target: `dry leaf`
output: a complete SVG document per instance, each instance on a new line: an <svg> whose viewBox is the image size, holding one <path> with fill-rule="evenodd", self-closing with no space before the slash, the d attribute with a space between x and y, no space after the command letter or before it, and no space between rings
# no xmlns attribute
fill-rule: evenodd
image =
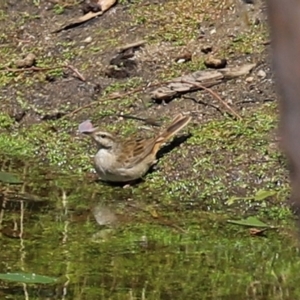
<svg viewBox="0 0 300 300"><path fill-rule="evenodd" d="M246 74L250 72L257 64L247 64L242 66L232 67L228 67L223 69L217 70L203 70L194 72L174 79L165 86L162 86L150 92L151 98L155 100L169 100L180 95L181 93L185 93L201 89L200 87L197 87L197 82L204 86L208 88L218 83L222 82L222 80L235 78ZM183 82L195 82L195 86L188 84Z"/></svg>
<svg viewBox="0 0 300 300"><path fill-rule="evenodd" d="M112 7L116 2L116 0L102 0L98 1L99 6L100 4L101 10L102 11L95 12L91 11L82 16L71 20L67 23L63 25L59 28L52 32L53 33L57 33L61 31L77 25L79 25L88 21L96 17L101 15L106 11Z"/></svg>
<svg viewBox="0 0 300 300"><path fill-rule="evenodd" d="M250 235L255 236L263 236L265 231L267 230L267 228L261 229L255 228L251 228L250 230L249 228Z"/></svg>
<svg viewBox="0 0 300 300"><path fill-rule="evenodd" d="M100 12L90 12L78 18L73 19L71 20L67 23L63 25L59 28L53 31L52 33L57 33L61 31L77 25L79 25L98 16L103 14L103 11L98 11Z"/></svg>
<svg viewBox="0 0 300 300"><path fill-rule="evenodd" d="M150 214L153 218L158 218L159 216L159 215L155 209L153 208L151 208L148 210Z"/></svg>

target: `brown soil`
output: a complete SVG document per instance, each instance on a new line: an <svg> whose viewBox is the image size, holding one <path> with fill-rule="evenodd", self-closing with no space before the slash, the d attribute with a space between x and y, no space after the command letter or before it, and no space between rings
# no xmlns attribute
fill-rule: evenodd
<svg viewBox="0 0 300 300"><path fill-rule="evenodd" d="M243 19L235 12L218 5L215 9L222 14L216 17L211 6L211 20L199 22L198 34L193 33L198 39L177 41L183 45L177 46L175 41L167 41L167 34L152 42L150 37L163 31L159 24L160 16L154 15L150 26L145 26L146 22L138 24L134 12L139 11L139 15L150 6L168 7L168 2L145 1L138 4L118 4L102 16L79 26L54 34L50 33L71 18L82 15L80 6L72 3L53 1L42 1L36 6L32 0L22 1L11 0L2 5L3 14L8 16L1 21L1 26L4 30L1 41L2 46L9 48L10 55L5 57L4 65L13 65L13 62L29 53L34 53L37 58L37 66L53 67L67 63L78 69L87 81L81 82L70 69L64 69L60 72L19 72L6 84L2 85L2 109L18 120L25 115L21 122L28 123L61 116L100 98L107 87L120 83L120 88L113 91L126 92L134 87L127 82L135 78L140 86L151 83L163 82L165 78L172 78L176 75L188 74L200 60L206 59L200 48L207 44L212 45L215 57L226 56L229 66L234 66L249 62L258 63L256 68L248 81L243 78L226 82L213 89L238 112L274 99L274 92L269 65L266 61L267 51L262 51L263 46L257 46L258 50L245 55L239 48L235 54L230 48L226 54L223 45L238 39L238 34L253 36L253 31L262 32L261 25L250 29L246 26ZM124 110L136 115L173 115L178 111L191 112L196 120L201 122L221 116L219 111L209 105L213 103L225 111L221 104L209 94L201 92L191 95L210 104L206 106L186 99L178 99L162 106L150 101L151 106L146 113L141 99L146 95L133 95L134 101ZM120 67L125 71L110 75L125 78L121 79L109 78L107 74L110 61L116 53L116 48L145 38L148 43L133 54L133 58L126 60L133 63ZM193 61L187 66L179 66L175 61L177 55L186 51L193 53ZM90 109L85 109L75 116L77 120L91 115ZM55 14L54 5L65 5L64 13L59 15ZM122 108L118 106L118 100L112 100L108 105L122 112ZM261 78L256 74L260 70L266 71L266 78ZM263 37L260 41L254 40L253 44L264 43ZM250 18L258 15L256 11L249 14ZM259 16L262 20L261 7L258 7ZM176 18L176 12L170 12ZM90 39L90 44L84 41ZM149 18L146 11L145 18ZM189 29L179 28L184 31ZM204 16L198 16L200 20Z"/></svg>
<svg viewBox="0 0 300 300"><path fill-rule="evenodd" d="M236 66L248 63L257 63L251 74L216 85L212 89L238 113L244 117L266 109L266 117L272 115L275 121L276 108L269 109L268 103L276 100L268 55L269 49L265 43L268 39L265 19L262 5L247 6L250 25L246 25L239 3L227 0L222 2L207 1L204 5L201 1L149 1L119 3L102 16L75 27L54 34L50 33L71 19L82 15L80 5L65 1L41 1L36 6L32 0L11 0L1 4L3 14L0 25L4 30L1 37L2 61L2 83L1 108L23 126L63 117L66 122L71 121L68 131L74 137L79 123L88 118L110 129L128 134L136 129L136 125L127 127L119 115L123 113L143 117L154 117L160 119L170 119L179 112L190 114L194 117L190 127L197 135L177 151L170 153L167 159L160 162L161 176L171 183L175 180L199 183L199 187L191 193L197 195L199 190L209 199L212 191L206 193L206 187L223 198L225 189L232 195L246 195L245 190L265 187L265 181L273 188L282 180L282 171L278 173L278 163L276 159L268 160L272 145L266 140L261 147L261 140L264 134L270 135L270 128L264 128L261 137L241 137L242 133L235 132L234 128L212 128L209 137L203 141L199 127L214 120L223 120L226 109L215 97L204 91L193 92L165 103L155 103L142 88L150 84L162 83L176 77L204 68L204 61L210 54L219 59L226 58L229 66ZM29 53L34 53L37 58L36 67L47 68L68 64L77 69L86 81L81 81L70 68L47 71L7 72L6 67L16 68L14 62ZM119 67L109 67L117 52L117 48L144 39L146 44L124 58L113 61ZM192 60L181 64L175 61L183 53L192 53ZM202 157L209 157L211 163L207 168L202 165ZM212 47L212 53L206 55L200 50L208 45ZM214 186L222 177L222 189ZM62 14L57 14L57 9L67 5ZM79 153L82 145L70 146ZM49 143L50 147L59 147L55 142ZM254 120L248 127L253 131ZM262 180L258 172L265 173ZM232 140L232 145L222 145ZM113 99L112 95L121 96Z"/></svg>

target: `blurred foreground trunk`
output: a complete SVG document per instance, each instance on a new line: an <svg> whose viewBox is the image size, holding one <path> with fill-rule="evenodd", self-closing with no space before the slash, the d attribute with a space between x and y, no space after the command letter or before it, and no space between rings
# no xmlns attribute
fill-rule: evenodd
<svg viewBox="0 0 300 300"><path fill-rule="evenodd" d="M300 214L300 0L267 0L267 10L271 34L272 53L273 63L277 86L280 98L280 130L282 146L288 159L290 170L290 175L292 191L291 200L291 206L299 218Z"/></svg>

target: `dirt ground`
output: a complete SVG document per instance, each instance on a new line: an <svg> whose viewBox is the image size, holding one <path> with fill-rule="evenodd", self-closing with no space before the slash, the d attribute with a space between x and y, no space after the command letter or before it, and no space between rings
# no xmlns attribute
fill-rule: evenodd
<svg viewBox="0 0 300 300"><path fill-rule="evenodd" d="M9 112L11 116L23 123L29 123L51 118L57 118L102 97L110 91L122 93L138 86L161 82L203 68L203 60L207 56L200 51L205 45L212 46L212 54L218 58L227 58L229 66L237 66L249 61L258 65L248 79L243 78L223 83L214 88L236 111L246 110L252 107L274 99L274 91L267 57L268 51L263 44L267 39L264 31L264 20L261 6L254 8L250 5L248 17L252 23L257 22L256 26L246 24L240 6L236 7L229 1L217 4L210 2L199 4L192 1L185 4L181 3L148 1L119 3L102 16L79 26L54 34L50 33L74 17L82 16L81 6L69 1L11 1L2 4L1 28L5 28L1 38L2 49L6 49L2 59L2 66L14 66L14 62L29 53L35 53L38 67L54 67L69 63L85 77L85 82L78 79L70 69L30 72L19 72L2 79L2 110ZM112 101L109 105L120 113L126 111L136 115L174 115L177 111L194 112L194 118L200 121L220 117L220 113L209 105L203 106L186 99L178 99L165 106L159 106L151 101L146 112L144 102L138 99L148 96L134 94L135 101L129 109L123 109ZM121 63L124 70L107 76L110 61L116 54L117 48L141 40L146 40L146 46L137 50L127 64ZM187 52L192 53L192 61L187 64L177 64L175 58ZM193 95L209 104L221 105L218 101L206 93ZM90 114L89 109L84 109L75 117L79 119ZM260 69L266 73L261 77L257 74ZM57 14L59 6L63 10L63 14ZM188 14L191 9L194 14ZM177 29L171 27L177 25Z"/></svg>
<svg viewBox="0 0 300 300"><path fill-rule="evenodd" d="M1 63L1 110L15 121L15 128L25 128L25 136L31 125L57 121L60 129L54 128L55 134L51 133L52 141L48 140L49 133L43 138L32 133L35 141L40 139L39 153L45 146L56 148L55 152L71 157L65 149L72 151L72 157L83 151L78 144L69 147L59 141L63 133L70 134L78 142L76 130L79 123L88 118L112 131L128 134L137 129L136 121L127 121L121 118L119 114L128 114L145 118L153 117L159 120L169 120L179 112L192 115L193 119L190 129L193 136L186 145L161 162L160 169L163 177L171 184L175 179L190 190L189 181L201 181L204 197L211 197L211 188L223 198L225 188L229 194L246 195L245 190L265 187L267 181L272 189L285 180L283 172L278 170L278 155L273 153L274 136L276 125L276 99L270 64L267 27L262 3L258 0L255 5L243 5L238 1L151 1L121 1L103 15L78 26L56 33L51 33L71 19L82 16L81 4L72 1L11 0L0 3L1 14L0 21L2 32L0 39ZM236 112L242 116L242 122L231 121L226 109L216 97L204 91L193 92L166 102L153 101L149 96L149 85L161 84L180 76L205 69L205 61L210 56L226 60L229 67L239 66L248 63L257 64L251 73L213 86L212 90ZM118 48L141 40L146 41L144 45L121 60L116 58ZM25 57L30 52L36 56L35 70L25 71L16 67L17 61ZM184 57L187 53L190 61L178 63L178 57ZM210 165L205 169L205 154ZM206 48L213 50L208 54L203 53ZM222 189L217 187L222 180ZM216 171L216 165L223 167ZM175 192L178 187L169 188ZM64 160L59 156L58 161Z"/></svg>

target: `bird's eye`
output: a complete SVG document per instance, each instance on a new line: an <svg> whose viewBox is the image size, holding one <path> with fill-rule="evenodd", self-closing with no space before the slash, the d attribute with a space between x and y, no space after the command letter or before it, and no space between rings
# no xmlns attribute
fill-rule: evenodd
<svg viewBox="0 0 300 300"><path fill-rule="evenodd" d="M105 139L106 137L106 135L102 134L100 134L99 137Z"/></svg>

